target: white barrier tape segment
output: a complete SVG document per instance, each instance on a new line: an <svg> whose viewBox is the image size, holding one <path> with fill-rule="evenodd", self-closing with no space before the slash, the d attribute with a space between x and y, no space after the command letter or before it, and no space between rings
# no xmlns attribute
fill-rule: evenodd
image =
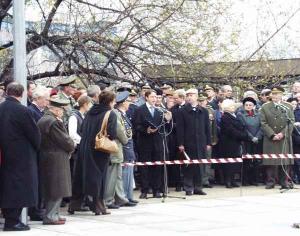
<svg viewBox="0 0 300 236"><path fill-rule="evenodd" d="M178 165L185 164L207 164L214 163L212 164L225 163L237 163L243 162L243 159L296 159L294 158L300 159L300 154L257 154L253 155L247 154L248 155L243 155L242 158L229 158L209 159L210 160L205 159L183 160L165 161L145 162L125 163L121 164L124 166L135 166L133 165L140 166L146 166L165 165L163 164L169 165L173 165L180 164Z"/></svg>

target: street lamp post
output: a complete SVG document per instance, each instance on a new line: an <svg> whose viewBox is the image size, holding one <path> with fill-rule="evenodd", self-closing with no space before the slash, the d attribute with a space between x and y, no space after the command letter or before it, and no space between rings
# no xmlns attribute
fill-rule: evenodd
<svg viewBox="0 0 300 236"><path fill-rule="evenodd" d="M27 78L26 67L26 51L25 18L25 0L13 0L13 24L14 46L14 80L18 82L24 86L24 93L22 101L23 105L27 106L27 81L26 76ZM25 224L27 224L27 208L23 208L21 216L21 221Z"/></svg>

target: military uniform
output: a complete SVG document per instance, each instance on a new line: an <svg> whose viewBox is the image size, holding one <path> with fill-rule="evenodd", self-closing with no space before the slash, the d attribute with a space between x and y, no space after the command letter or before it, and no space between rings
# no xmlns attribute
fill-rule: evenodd
<svg viewBox="0 0 300 236"><path fill-rule="evenodd" d="M293 153L292 146L292 137L291 137L293 129L294 117L293 110L290 104L283 102L279 105L273 102L267 102L262 106L261 111L261 121L262 129L264 134L263 143L263 150L264 154L286 154ZM285 165L284 169L288 172L288 165L293 164L293 159L263 159L263 165L266 165L266 189L274 188L275 183L275 179L278 178L280 185L284 188L288 188L287 177L281 165ZM284 137L280 140L273 141L273 137L279 133L283 133Z"/></svg>
<svg viewBox="0 0 300 236"><path fill-rule="evenodd" d="M63 123L64 123L67 128L68 126L68 120L72 113L73 108L74 108L76 103L75 99L71 96L66 95L63 91L59 91L57 95L60 100L68 100L69 102L69 103L65 108L65 110L63 118ZM75 77L70 77L65 79L64 79L60 81L59 85L62 86L70 86L75 83L76 79Z"/></svg>
<svg viewBox="0 0 300 236"><path fill-rule="evenodd" d="M264 135L263 144L263 150L264 154L286 154L293 153L292 149L292 145L289 145L292 143L291 136L293 130L294 116L292 107L289 103L283 102L281 104L290 109L285 110L283 108L279 107L273 102L266 102L262 107L260 111L261 113L261 123ZM263 162L264 165L278 165L283 164L288 165L293 163L293 159L264 159ZM279 133L281 132L286 136L282 140L278 141L274 141L272 140L275 134Z"/></svg>

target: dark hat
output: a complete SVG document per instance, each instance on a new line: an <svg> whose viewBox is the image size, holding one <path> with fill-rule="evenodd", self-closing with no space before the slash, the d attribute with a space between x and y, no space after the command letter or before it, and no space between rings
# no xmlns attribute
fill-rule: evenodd
<svg viewBox="0 0 300 236"><path fill-rule="evenodd" d="M59 85L63 86L67 86L75 82L76 78L77 77L71 76L67 78L62 78L59 83Z"/></svg>
<svg viewBox="0 0 300 236"><path fill-rule="evenodd" d="M257 105L257 103L255 99L251 97L248 97L244 98L242 102L243 104L243 105L247 102L251 102L255 105Z"/></svg>
<svg viewBox="0 0 300 236"><path fill-rule="evenodd" d="M131 92L131 89L126 87L120 87L115 91L120 92L126 91Z"/></svg>
<svg viewBox="0 0 300 236"><path fill-rule="evenodd" d="M157 95L160 96L164 95L163 94L163 92L160 88L156 88L155 90Z"/></svg>
<svg viewBox="0 0 300 236"><path fill-rule="evenodd" d="M121 103L127 100L129 96L129 92L127 91L121 91L123 92L118 92L116 96L116 103Z"/></svg>
<svg viewBox="0 0 300 236"><path fill-rule="evenodd" d="M70 101L66 99L63 99L56 95L55 95L51 97L50 97L49 101L51 106L58 107L62 107L66 106L70 104Z"/></svg>
<svg viewBox="0 0 300 236"><path fill-rule="evenodd" d="M284 93L284 89L280 86L274 86L271 91L271 93L275 94L278 93Z"/></svg>
<svg viewBox="0 0 300 236"><path fill-rule="evenodd" d="M271 91L271 89L265 88L267 89L263 89L261 92L261 95L265 95L266 96L270 95Z"/></svg>
<svg viewBox="0 0 300 236"><path fill-rule="evenodd" d="M205 85L203 89L204 91L211 90L215 91L215 88L211 87L213 86Z"/></svg>
<svg viewBox="0 0 300 236"><path fill-rule="evenodd" d="M164 85L160 87L162 90L167 89L172 89L172 87L169 83L165 83Z"/></svg>
<svg viewBox="0 0 300 236"><path fill-rule="evenodd" d="M202 93L200 95L199 93L198 101L205 101L207 99L207 95Z"/></svg>
<svg viewBox="0 0 300 236"><path fill-rule="evenodd" d="M147 83L141 87L143 88L141 89L151 89L150 85Z"/></svg>

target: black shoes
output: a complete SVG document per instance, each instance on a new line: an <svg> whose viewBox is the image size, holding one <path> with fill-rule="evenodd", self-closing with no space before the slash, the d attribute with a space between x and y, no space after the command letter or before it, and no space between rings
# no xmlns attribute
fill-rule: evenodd
<svg viewBox="0 0 300 236"><path fill-rule="evenodd" d="M206 188L212 188L214 187L210 184L204 184L203 187Z"/></svg>
<svg viewBox="0 0 300 236"><path fill-rule="evenodd" d="M158 192L154 193L153 194L153 198L162 198L162 195Z"/></svg>
<svg viewBox="0 0 300 236"><path fill-rule="evenodd" d="M114 204L107 205L107 208L110 209L119 209L120 207L120 206L113 203Z"/></svg>
<svg viewBox="0 0 300 236"><path fill-rule="evenodd" d="M142 194L138 197L141 199L147 199L147 193L140 193Z"/></svg>
<svg viewBox="0 0 300 236"><path fill-rule="evenodd" d="M207 195L207 193L206 193L202 190L195 190L194 193L191 191L186 191L186 196L192 196L193 194L196 195Z"/></svg>
<svg viewBox="0 0 300 236"><path fill-rule="evenodd" d="M176 186L175 190L176 192L180 192L184 190L183 189L181 186Z"/></svg>
<svg viewBox="0 0 300 236"><path fill-rule="evenodd" d="M133 207L137 205L137 203L135 203L128 201L128 202L120 205L120 207Z"/></svg>
<svg viewBox="0 0 300 236"><path fill-rule="evenodd" d="M17 224L13 226L4 226L3 231L26 231L30 230L30 227L29 226L24 224L20 222L20 223Z"/></svg>
<svg viewBox="0 0 300 236"><path fill-rule="evenodd" d="M265 188L266 189L273 189L275 186L275 184L267 184Z"/></svg>
<svg viewBox="0 0 300 236"><path fill-rule="evenodd" d="M207 195L207 193L206 193L202 190L196 190L195 192L194 190L194 195Z"/></svg>
<svg viewBox="0 0 300 236"><path fill-rule="evenodd" d="M127 199L130 200L128 201L136 204L140 202L139 201L131 199Z"/></svg>

